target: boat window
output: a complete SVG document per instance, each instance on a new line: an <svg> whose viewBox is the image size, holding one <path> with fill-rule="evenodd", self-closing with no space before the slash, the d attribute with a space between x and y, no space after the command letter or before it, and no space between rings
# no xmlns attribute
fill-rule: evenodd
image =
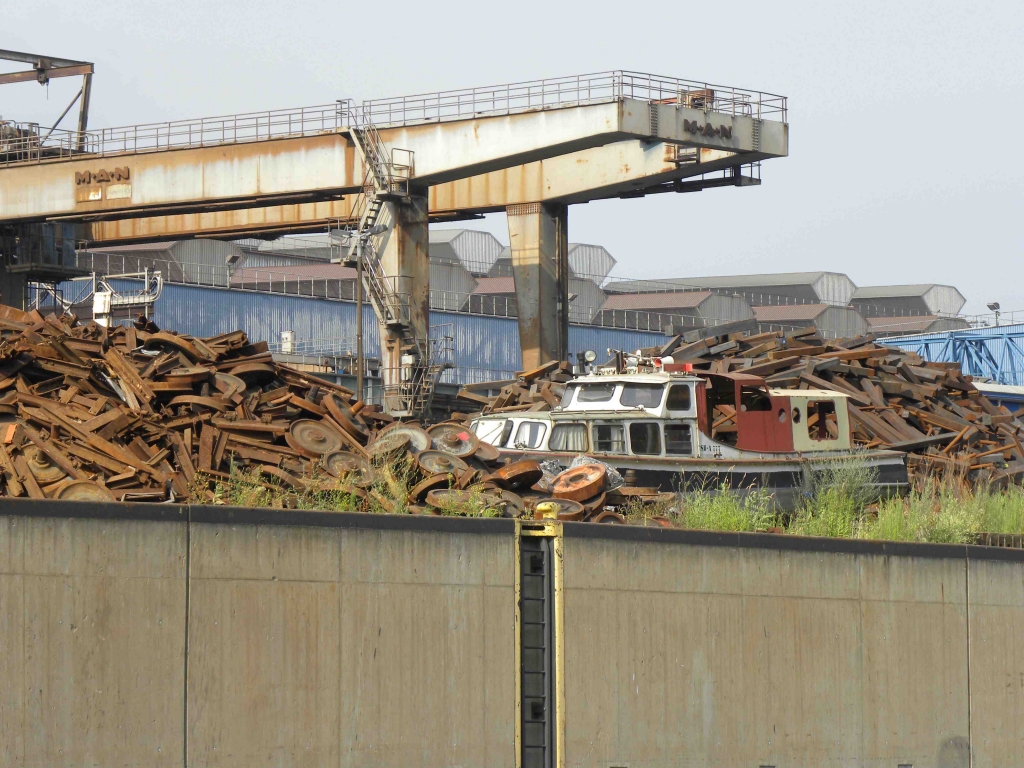
<svg viewBox="0 0 1024 768"><path fill-rule="evenodd" d="M579 387L575 384L566 386L560 403L560 407L564 408L570 405L574 394Z"/></svg>
<svg viewBox="0 0 1024 768"><path fill-rule="evenodd" d="M772 408L770 397L761 389L756 387L742 386L740 397L741 399L740 410L748 412L765 411L770 411Z"/></svg>
<svg viewBox="0 0 1024 768"><path fill-rule="evenodd" d="M660 425L656 422L634 422L629 425L630 448L633 454L640 455L661 455Z"/></svg>
<svg viewBox="0 0 1024 768"><path fill-rule="evenodd" d="M620 424L595 424L593 427L593 433L595 451L600 452L621 454L625 453L625 443L623 426Z"/></svg>
<svg viewBox="0 0 1024 768"><path fill-rule="evenodd" d="M838 427L836 409L834 401L825 400L823 401L811 401L807 403L807 424L809 437L814 440L822 441L829 440L834 440L838 438Z"/></svg>
<svg viewBox="0 0 1024 768"><path fill-rule="evenodd" d="M675 411L689 411L691 407L691 389L689 384L678 384L670 387L666 406L668 410Z"/></svg>
<svg viewBox="0 0 1024 768"><path fill-rule="evenodd" d="M712 439L730 445L736 445L738 441L735 389L731 380L721 380L715 381L708 379L706 386L706 399L708 423L706 431Z"/></svg>
<svg viewBox="0 0 1024 768"><path fill-rule="evenodd" d="M693 455L693 448L691 426L688 424L666 424L664 428L665 436L665 452L669 455Z"/></svg>
<svg viewBox="0 0 1024 768"><path fill-rule="evenodd" d="M624 385L620 400L621 405L629 407L642 406L646 408L656 408L660 407L664 391L664 385L660 384L636 383L628 383Z"/></svg>
<svg viewBox="0 0 1024 768"><path fill-rule="evenodd" d="M577 403L593 403L610 401L613 395L616 386L615 383L601 383L599 384L590 384L579 387L579 393L576 399Z"/></svg>
<svg viewBox="0 0 1024 768"><path fill-rule="evenodd" d="M540 447L547 430L547 426L544 422L525 421L520 424L515 436L514 447L521 449L534 449Z"/></svg>
<svg viewBox="0 0 1024 768"><path fill-rule="evenodd" d="M735 397L734 388L731 381L724 380L715 382L708 380L705 387L707 403L710 412L714 408L723 404L735 408Z"/></svg>
<svg viewBox="0 0 1024 768"><path fill-rule="evenodd" d="M588 451L587 428L586 424L580 423L560 423L553 426L548 448L553 451L584 452Z"/></svg>
<svg viewBox="0 0 1024 768"><path fill-rule="evenodd" d="M504 446L511 432L512 422L507 419L493 419L489 420L478 421L474 426L473 430L479 440L483 441L496 446Z"/></svg>

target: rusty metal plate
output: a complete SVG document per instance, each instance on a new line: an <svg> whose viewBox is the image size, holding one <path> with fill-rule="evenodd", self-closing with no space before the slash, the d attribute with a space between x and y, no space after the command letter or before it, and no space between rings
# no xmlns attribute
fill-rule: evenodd
<svg viewBox="0 0 1024 768"><path fill-rule="evenodd" d="M444 508L456 508L463 507L466 513L480 513L486 510L493 510L506 517L515 517L516 509L507 501L496 495L465 490L453 489L438 489L429 492L426 497L426 502L429 506Z"/></svg>
<svg viewBox="0 0 1024 768"><path fill-rule="evenodd" d="M266 383L276 378L276 371L272 366L261 363L247 363L234 367L229 371L230 375L248 381L260 383Z"/></svg>
<svg viewBox="0 0 1024 768"><path fill-rule="evenodd" d="M385 435L380 435L377 439L370 443L367 449L372 459L377 460L382 460L393 454L406 451L411 441L411 437L408 434L396 431Z"/></svg>
<svg viewBox="0 0 1024 768"><path fill-rule="evenodd" d="M566 499L553 499L539 502L534 506L534 519L555 519L565 521L578 521L584 518L586 511L581 503Z"/></svg>
<svg viewBox="0 0 1024 768"><path fill-rule="evenodd" d="M517 494L506 489L499 489L491 492L503 501L511 508L515 511L517 515L523 513L527 508L527 504L525 500Z"/></svg>
<svg viewBox="0 0 1024 768"><path fill-rule="evenodd" d="M352 411L349 407L341 402L332 393L326 393L323 398L321 403L332 417L347 433L361 442L366 443L370 436L370 431L362 421Z"/></svg>
<svg viewBox="0 0 1024 768"><path fill-rule="evenodd" d="M420 468L428 474L454 474L458 475L468 470L468 465L458 457L439 451L428 450L420 453L417 458Z"/></svg>
<svg viewBox="0 0 1024 768"><path fill-rule="evenodd" d="M462 458L469 457L475 453L479 445L477 437L466 426L447 423L442 423L429 428L427 432L431 438L433 449L439 451Z"/></svg>
<svg viewBox="0 0 1024 768"><path fill-rule="evenodd" d="M509 489L524 488L529 488L539 481L543 476L543 471L537 461L525 459L508 464L492 473L488 478Z"/></svg>
<svg viewBox="0 0 1024 768"><path fill-rule="evenodd" d="M62 500L106 502L115 501L113 494L107 489L94 482L86 480L79 480L67 484L58 491L55 498Z"/></svg>
<svg viewBox="0 0 1024 768"><path fill-rule="evenodd" d="M451 481L450 475L446 473L441 473L428 476L415 485L410 491L409 495L410 499L418 502L423 500L430 491L449 488Z"/></svg>
<svg viewBox="0 0 1024 768"><path fill-rule="evenodd" d="M603 509L607 502L607 492L602 492L601 494L585 502L584 503L584 507L590 515Z"/></svg>
<svg viewBox="0 0 1024 768"><path fill-rule="evenodd" d="M600 512L588 518L588 522L596 523L615 524L625 524L626 520L623 516L611 510Z"/></svg>
<svg viewBox="0 0 1024 768"><path fill-rule="evenodd" d="M230 398L236 394L241 394L245 392L247 388L246 382L237 376L231 374L219 372L214 374L214 385L218 391L220 391L225 398Z"/></svg>
<svg viewBox="0 0 1024 768"><path fill-rule="evenodd" d="M344 442L341 436L333 429L322 422L306 419L301 419L292 423L285 436L288 443L292 448L311 458L315 459L327 454L341 450L344 446Z"/></svg>
<svg viewBox="0 0 1024 768"><path fill-rule="evenodd" d="M186 338L165 332L158 332L151 335L144 344L144 349L150 350L170 347L181 352L194 361L204 361L211 362L216 360L216 355L211 353L204 343L190 343Z"/></svg>
<svg viewBox="0 0 1024 768"><path fill-rule="evenodd" d="M393 433L403 434L408 435L410 439L409 448L412 452L417 453L431 449L431 437L418 424L410 423L395 422L382 429L378 434L377 440Z"/></svg>
<svg viewBox="0 0 1024 768"><path fill-rule="evenodd" d="M376 473L372 465L365 458L346 451L334 451L324 456L323 460L325 471L334 476L348 481L361 488L370 487L376 480Z"/></svg>
<svg viewBox="0 0 1024 768"><path fill-rule="evenodd" d="M600 494L604 489L607 473L605 466L598 464L584 464L577 467L563 471L554 480L552 484L552 492L555 497L580 501L590 499Z"/></svg>
<svg viewBox="0 0 1024 768"><path fill-rule="evenodd" d="M474 457L484 462L495 462L499 460L500 454L498 448L485 441L478 441L478 447Z"/></svg>
<svg viewBox="0 0 1024 768"><path fill-rule="evenodd" d="M40 484L47 484L59 481L66 476L64 471L59 467L53 464L47 455L35 445L27 445L23 450L24 457L31 473Z"/></svg>

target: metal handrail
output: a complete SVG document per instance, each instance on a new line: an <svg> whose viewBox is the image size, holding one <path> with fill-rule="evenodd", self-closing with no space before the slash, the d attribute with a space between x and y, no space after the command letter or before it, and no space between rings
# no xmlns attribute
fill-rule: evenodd
<svg viewBox="0 0 1024 768"><path fill-rule="evenodd" d="M706 111L788 122L788 98L779 94L625 70L613 71L369 100L357 107L350 98L329 104L116 127L85 132L56 130L46 137L40 137L38 123L0 123L0 165L68 159L83 154L103 156L244 143L348 130L354 116L382 128L538 111L613 102L626 98L655 102L697 105ZM8 136L1 128L9 126Z"/></svg>
<svg viewBox="0 0 1024 768"><path fill-rule="evenodd" d="M381 127L465 119L487 115L503 115L608 102L626 98L667 103L683 101L688 94L707 93L702 102L705 110L764 119L771 115L785 123L788 117L787 97L765 91L745 89L699 81L621 70L594 73L498 85L436 92L364 101L362 107L368 120Z"/></svg>

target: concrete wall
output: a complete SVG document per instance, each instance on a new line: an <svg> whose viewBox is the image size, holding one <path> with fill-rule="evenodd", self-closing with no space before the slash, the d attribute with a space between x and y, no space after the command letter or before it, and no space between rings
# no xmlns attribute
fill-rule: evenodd
<svg viewBox="0 0 1024 768"><path fill-rule="evenodd" d="M876 543L832 542L834 551L814 551L815 542L786 541L779 546L747 539L742 547L722 546L722 537L681 533L689 545L656 543L641 529L631 542L595 526L565 540L566 764L602 766L900 766L968 767L968 743L975 743L974 766L1024 765L1024 563L955 559L952 547L890 546L892 556ZM786 550L809 542L811 551Z"/></svg>
<svg viewBox="0 0 1024 768"><path fill-rule="evenodd" d="M0 766L107 766L120 765L181 766L183 745L185 613L186 599L186 523L13 517L0 517Z"/></svg>
<svg viewBox="0 0 1024 768"><path fill-rule="evenodd" d="M0 766L515 766L514 530L511 521L309 513L198 507L54 504L0 501ZM767 535L719 534L566 523L564 544L565 766L796 766L966 767L971 743L975 766L1024 765L1024 552L986 548L811 540Z"/></svg>
<svg viewBox="0 0 1024 768"><path fill-rule="evenodd" d="M510 523L482 535L455 521L431 521L433 530L394 530L394 519L362 518L375 528L337 527L351 522L352 515L317 515L324 527L282 526L279 512L271 525L192 523L112 520L0 516L0 766L452 766L515 765L514 540ZM215 510L207 519L227 519L225 510Z"/></svg>

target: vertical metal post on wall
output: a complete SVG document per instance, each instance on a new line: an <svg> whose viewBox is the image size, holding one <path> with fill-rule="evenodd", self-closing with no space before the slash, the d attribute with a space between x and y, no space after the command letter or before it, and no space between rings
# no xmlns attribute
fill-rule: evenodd
<svg viewBox="0 0 1024 768"><path fill-rule="evenodd" d="M356 379L357 401L363 401L365 392L364 387L364 368L363 329L363 301L362 278L362 259L361 254L356 262L356 279L355 283L356 313Z"/></svg>
<svg viewBox="0 0 1024 768"><path fill-rule="evenodd" d="M516 709L516 768L565 768L565 740L563 602L563 549L562 524L556 521L526 521L516 522L515 553L515 635Z"/></svg>

